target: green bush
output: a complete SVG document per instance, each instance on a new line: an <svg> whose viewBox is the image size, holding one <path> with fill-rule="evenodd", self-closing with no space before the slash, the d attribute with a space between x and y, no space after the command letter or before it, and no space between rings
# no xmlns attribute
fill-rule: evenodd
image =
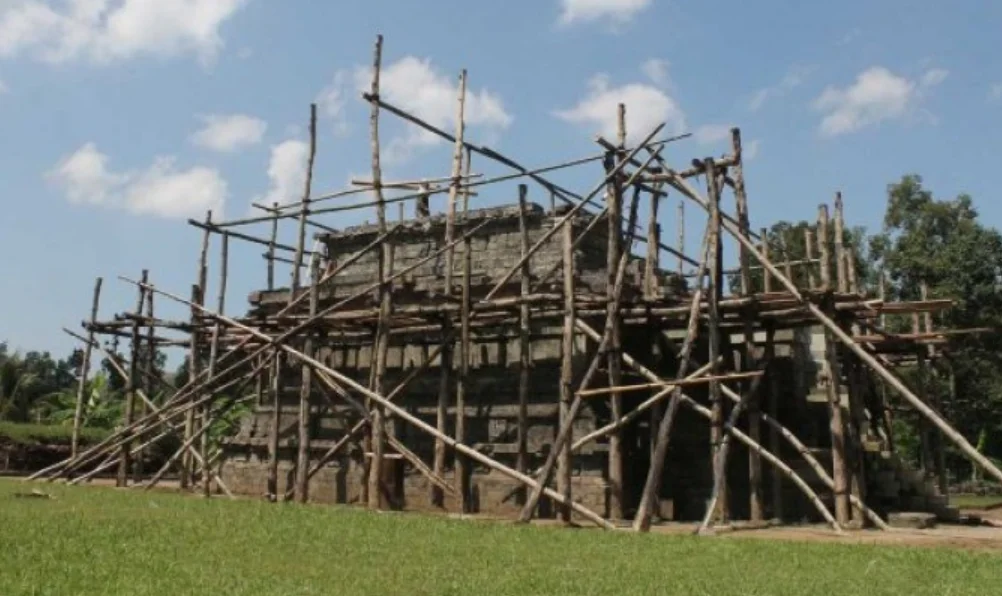
<svg viewBox="0 0 1002 596"><path fill-rule="evenodd" d="M4 440L23 445L56 444L62 444L69 445L72 440L72 426L17 423L0 421L0 441ZM80 444L91 444L99 442L111 434L108 429L84 427L80 431Z"/></svg>

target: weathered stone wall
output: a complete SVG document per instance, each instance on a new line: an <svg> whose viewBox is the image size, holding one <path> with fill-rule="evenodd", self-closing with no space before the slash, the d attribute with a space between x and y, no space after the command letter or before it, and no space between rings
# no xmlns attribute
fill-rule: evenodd
<svg viewBox="0 0 1002 596"><path fill-rule="evenodd" d="M512 468L516 465L519 351L516 327L510 326L474 331L470 359L470 388L466 406L466 443ZM696 519L703 516L712 481L708 422L684 407L677 419L664 475L661 514L670 519ZM530 471L541 465L550 451L558 426L559 373L561 356L559 320L534 321L527 433ZM489 221L471 240L474 292L484 292L519 262L521 247L517 207L469 212L466 227ZM222 473L232 491L262 495L266 488L269 437L273 410L268 396L227 446ZM310 499L322 502L356 503L361 499L365 454L355 441L312 479ZM574 499L609 516L608 439L603 437L575 453L572 486ZM649 466L651 427L646 414L623 431L624 461L624 505L628 516L636 508ZM293 362L283 369L280 434L280 494L292 479L296 448L300 371ZM438 216L424 221L408 221L394 238L394 268L398 272L443 247L445 218ZM507 515L519 510L518 484L500 473L473 464L470 479L474 508L482 513ZM315 389L312 403L311 458L315 461L361 418L338 399L335 406ZM600 225L576 248L575 269L581 291L604 295L607 282L604 225ZM351 346L319 340L318 359L367 386L372 358L372 338L356 338ZM655 359L653 345L661 355L673 353L654 327L635 324L624 326L623 349L666 378L674 376L678 366L670 356ZM423 337L392 335L387 366L387 387L391 387L421 363L441 341L440 331ZM441 254L406 276L394 289L394 305L425 304L423 297L442 293L445 257ZM435 361L396 401L414 415L435 426L442 363ZM391 460L386 472L396 481L396 507L419 510L431 507L428 480L401 460ZM338 275L321 293L321 307L358 291L377 279L375 250ZM375 226L367 225L321 236L334 264L366 246L378 235ZM575 422L574 436L581 436L608 423L612 417L607 399L588 399ZM559 233L552 236L531 261L535 277L557 267L551 284L560 291L561 237ZM739 447L729 466L734 514L747 509L747 456ZM434 439L405 423L395 424L395 436L426 462L432 462ZM551 228L556 218L534 205L527 217L531 245L536 243ZM251 301L258 312L272 312L289 300L287 291L254 294ZM576 340L574 362L579 375L591 360L595 345L579 336ZM624 394L624 411L628 411L650 396L649 391ZM454 284L461 283L462 244L457 246ZM686 389L693 398L706 402L705 386ZM446 432L452 436L457 412L450 404ZM360 299L360 309L374 306L374 294ZM589 221L583 217L572 221L577 235ZM445 509L456 511L456 499L446 496ZM451 480L453 455L449 453L445 479ZM661 286L665 293L674 289L667 274ZM697 347L697 359L706 360L704 341ZM626 292L636 294L640 284L631 279ZM553 510L545 500L540 511L545 518ZM603 386L607 376L602 372L593 386ZM642 260L634 263L633 272L643 271ZM626 375L625 383L644 382ZM604 321L595 319L592 326L601 329ZM507 291L517 291L518 277Z"/></svg>

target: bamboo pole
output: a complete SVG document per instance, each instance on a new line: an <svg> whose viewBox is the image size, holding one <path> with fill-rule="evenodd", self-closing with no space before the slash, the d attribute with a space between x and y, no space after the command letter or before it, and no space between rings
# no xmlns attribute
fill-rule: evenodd
<svg viewBox="0 0 1002 596"><path fill-rule="evenodd" d="M573 229L571 225L564 226L562 237L564 308L564 317L561 341L560 394L558 428L564 427L571 428L573 423L573 414L570 409L573 398L574 346L574 286L575 264L573 249ZM571 453L570 448L554 444L552 450L558 454L557 484L559 493L564 496L565 502L571 502ZM523 517L526 510L531 513L535 506L536 490L523 510ZM566 508L561 510L561 517L565 523L570 522L570 510ZM540 486L544 486L548 480L544 477L540 479Z"/></svg>
<svg viewBox="0 0 1002 596"><path fill-rule="evenodd" d="M529 303L525 300L530 290L531 271L529 261L526 261L521 272L520 296L522 300L519 306L519 371L517 433L517 449L516 470L521 473L526 473L528 466L528 406L532 360L532 351L530 339L531 324ZM521 254L525 256L530 246L528 224L526 220L526 212L528 208L527 195L528 188L524 183L518 186L519 202L519 225ZM525 490L520 491L523 502L525 497Z"/></svg>
<svg viewBox="0 0 1002 596"><path fill-rule="evenodd" d="M199 255L196 283L192 290L193 301L199 304L204 304L206 294L208 253L211 231L212 213L210 209L206 214L203 230L201 249ZM199 354L201 337L199 331L193 331L190 338L189 361L189 379L197 379L201 374L201 363ZM186 451L182 458L180 485L182 489L188 488L193 482L194 469L191 455ZM196 411L192 409L188 411L185 423L185 441L191 438L194 431ZM191 310L191 323L193 327L198 323L198 310ZM197 398L197 393L192 395Z"/></svg>
<svg viewBox="0 0 1002 596"><path fill-rule="evenodd" d="M721 221L720 202L720 190L717 184L717 172L712 158L706 158L705 163L708 195L710 202L710 227L711 231L708 286L708 359L712 365L710 375L714 376L719 374L718 364L721 353L721 340L719 302L722 297L722 240L720 230ZM709 384L709 394L712 412L710 435L711 461L716 460L721 452L721 447L724 436L724 405L718 380ZM709 515L718 516L723 522L729 519L729 493L726 480L726 470L713 468L715 490L710 503L717 508L710 510Z"/></svg>
<svg viewBox="0 0 1002 596"><path fill-rule="evenodd" d="M780 436L781 432L779 425L780 393L778 370L777 372L774 366L772 371L766 371L768 378L768 415L759 412L759 418L766 421L769 426L769 442L770 450L777 455L781 454ZM784 519L783 475L773 468L771 472L771 485L772 517L780 521ZM766 345L767 356L774 350L774 345L770 343ZM824 468L819 464L817 468L824 472ZM810 452L805 449L800 452L810 454Z"/></svg>
<svg viewBox="0 0 1002 596"><path fill-rule="evenodd" d="M313 389L312 368L304 364L301 371L300 397L299 401L297 454L294 497L297 502L306 503L309 498L309 477L308 473L310 452L311 398ZM319 281L320 275L319 260L315 255L311 260L311 283L309 289L309 313L312 317L317 313L319 305ZM303 352L311 357L315 355L314 338L314 332L306 331Z"/></svg>
<svg viewBox="0 0 1002 596"><path fill-rule="evenodd" d="M217 311L221 314L225 312L225 301L228 278L228 255L229 237L228 233L223 233L221 239L219 289L217 299ZM217 365L220 337L222 332L221 325L217 322L213 327L208 366L208 376L211 380L215 375ZM209 425L208 421L203 421L203 430L201 440L201 459L204 463L209 461ZM211 493L211 486L212 478L207 467L203 466L202 487L204 497L209 497ZM206 405L203 416L208 417L210 406Z"/></svg>
<svg viewBox="0 0 1002 596"><path fill-rule="evenodd" d="M455 437L457 442L464 443L466 439L466 406L467 396L470 390L471 331L470 324L472 269L472 250L471 237L467 236L463 243L463 284L461 290L461 322L459 356L459 372L456 385L456 406ZM470 467L462 454L455 452L454 457L454 480L459 499L460 511L467 514L472 508L470 489ZM457 104L457 140L453 164L454 170L458 174L462 171L463 145L465 122L466 69L460 72L459 93ZM450 190L450 215L455 218L456 206L454 192ZM466 202L464 201L463 220L467 215ZM459 179L453 184L458 192ZM448 267L451 276L451 262ZM447 277L447 285L451 285Z"/></svg>
<svg viewBox="0 0 1002 596"><path fill-rule="evenodd" d="M760 240L759 245L763 255L769 256L770 252L769 237L768 230L763 227L760 231ZM763 270L762 274L763 278L763 291L767 294L773 292L772 282L772 278L768 271Z"/></svg>
<svg viewBox="0 0 1002 596"><path fill-rule="evenodd" d="M275 202L272 206L276 216L271 219L271 234L266 255L267 259L267 289L270 291L274 290L275 256L279 218L277 216L279 203Z"/></svg>
<svg viewBox="0 0 1002 596"><path fill-rule="evenodd" d="M154 296L153 292L148 292L146 302L147 316L149 320L147 335L145 358L144 389L146 395L152 399L154 392L155 366L157 351L155 340ZM135 483L141 482L143 473L144 461L146 453L145 448L141 448L136 462L134 479ZM150 400L144 399L140 417L144 417L148 414L147 407L154 407L152 403L146 404ZM146 437L142 434L139 439L145 443Z"/></svg>
<svg viewBox="0 0 1002 596"><path fill-rule="evenodd" d="M683 258L685 247L685 228L684 205L684 200L679 199L677 210L677 244L678 260L677 271L679 276L683 276L685 260Z"/></svg>
<svg viewBox="0 0 1002 596"><path fill-rule="evenodd" d="M660 226L658 222L658 215L660 199L660 193L654 193L651 198L647 230L648 240L646 244L647 250L645 262L645 272L644 279L645 283L644 294L648 300L656 299L660 290L658 286L658 274L660 270ZM660 190L662 185L657 182L655 189Z"/></svg>
<svg viewBox="0 0 1002 596"><path fill-rule="evenodd" d="M937 429L933 436L934 440L933 445L934 454L935 473L937 480L937 485L941 494L947 497L949 496L949 484L945 459L945 453L943 437L942 433ZM923 317L925 332L929 334L934 332L932 312L924 312ZM932 393L932 405L938 411L942 411L942 401L940 392L938 390ZM928 301L929 291L928 283L923 280L920 284L920 297L922 301ZM927 349L930 360L935 362L936 352L934 347L930 345ZM931 369L936 370L934 365Z"/></svg>
<svg viewBox="0 0 1002 596"><path fill-rule="evenodd" d="M631 384L613 387L603 387L577 391L576 395L583 397L591 397L609 394L615 392L625 392L644 391L652 389L662 389L666 387L689 386L709 383L716 381L732 381L752 379L762 376L757 370L748 372L726 373L713 376L706 376L678 381ZM622 418L626 418L629 414L625 414Z"/></svg>
<svg viewBox="0 0 1002 596"><path fill-rule="evenodd" d="M373 372L371 385L373 392L382 394L385 379L389 337L387 327L389 320L391 306L391 292L386 283L392 260L390 245L383 243L380 249L377 263L379 280L378 295L380 307L375 343ZM374 456L369 460L367 487L367 501L369 509L381 509L381 503L385 430L383 412L376 407L370 426L371 442L370 450ZM377 216L380 234L386 230L385 202L381 186L381 173L379 135L379 106L372 104L370 118L372 174L373 190L377 204ZM383 35L377 35L374 51L371 91L372 95L378 98L380 91L380 77Z"/></svg>
<svg viewBox="0 0 1002 596"><path fill-rule="evenodd" d="M463 282L461 298L460 362L456 390L456 415L455 432L457 441L466 442L466 401L471 388L470 371L470 364L472 352L471 333L471 303L472 253L471 238L467 236L464 240L463 269ZM472 511L472 502L470 490L470 468L464 456L457 451L454 464L456 489L460 497L461 511L465 513Z"/></svg>
<svg viewBox="0 0 1002 596"><path fill-rule="evenodd" d="M279 452L279 438L281 426L281 355L276 354L272 362L270 384L272 402L271 431L269 435L268 451L269 455L267 483L266 491L269 499L274 502L278 500L278 474Z"/></svg>
<svg viewBox="0 0 1002 596"><path fill-rule="evenodd" d="M807 272L807 281L809 289L814 290L817 286L817 281L813 265L814 259L814 234L810 227L804 228L804 238L807 263L804 265Z"/></svg>
<svg viewBox="0 0 1002 596"><path fill-rule="evenodd" d="M130 366L125 388L126 398L123 416L123 426L129 427L134 421L135 404L137 355L139 347L140 338L139 321L135 320L132 327L131 340L131 353ZM131 457L131 445L128 441L121 447L116 483L116 487L127 487L129 470L132 462ZM141 287L137 292L138 296L134 312L141 314L144 305L146 290ZM144 269L141 277L144 285L148 279L148 271Z"/></svg>
<svg viewBox="0 0 1002 596"><path fill-rule="evenodd" d="M71 446L71 458L77 458L79 447L79 438L84 406L84 396L87 389L87 383L91 357L91 348L94 338L93 324L95 324L99 307L100 296L103 279L99 276L95 281L93 293L87 340L85 344L83 356L81 363L74 413Z"/></svg>
<svg viewBox="0 0 1002 596"><path fill-rule="evenodd" d="M445 435L447 431L447 409L452 393L452 381L453 351L455 338L452 332L451 316L442 316L441 331L443 339L441 344L439 389L436 413L436 430L441 435ZM438 475L444 475L446 460L446 443L440 436L436 436L434 450L433 471ZM434 485L431 489L431 501L433 505L440 507L444 506L444 494Z"/></svg>
<svg viewBox="0 0 1002 596"><path fill-rule="evenodd" d="M306 225L306 220L309 213L310 198L317 143L316 140L317 107L315 103L311 103L310 108L309 136L310 140L302 207L300 214L297 241L295 252L294 263L291 276L291 293L295 294L300 286L300 269L303 262L305 245ZM269 249L274 248L277 244L270 242Z"/></svg>
<svg viewBox="0 0 1002 596"><path fill-rule="evenodd" d="M848 292L848 279L846 267L846 261L844 241L844 224L843 205L841 192L836 192L834 202L834 241L836 265L836 287L838 292L843 294Z"/></svg>
<svg viewBox="0 0 1002 596"><path fill-rule="evenodd" d="M609 346L607 357L608 382L610 387L616 387L622 384L622 373L619 352L621 348L621 321L615 296L615 284L620 253L622 249L620 238L620 223L623 189L620 176L616 176L606 191L607 219L608 224L607 235L607 317L611 324ZM624 515L623 457L622 434L618 431L609 435L608 470L609 495L610 499L609 508L611 517L616 520L622 519ZM609 165L613 164L613 157L620 162L624 159L626 139L625 104L619 103L617 112L618 145L614 154L610 151ZM613 419L619 419L623 415L622 396L614 391L610 397L610 409ZM573 325L573 321L564 324Z"/></svg>

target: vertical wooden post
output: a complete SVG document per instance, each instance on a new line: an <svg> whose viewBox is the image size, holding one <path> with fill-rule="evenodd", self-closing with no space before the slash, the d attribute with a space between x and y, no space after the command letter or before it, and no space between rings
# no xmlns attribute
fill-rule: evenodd
<svg viewBox="0 0 1002 596"><path fill-rule="evenodd" d="M199 350L201 335L201 323L199 311L193 305L190 309L190 319L192 326L190 337L189 352L187 356L188 362L188 373L189 379L196 379L200 372ZM179 482L181 489L186 489L190 487L192 482L194 460L190 449L184 451L181 457L181 471ZM193 439L196 408L192 407L185 412L184 437L184 444L193 444ZM198 304L201 299L201 289L197 283L191 286L191 304ZM195 391L188 400L193 403L197 401L199 393Z"/></svg>
<svg viewBox="0 0 1002 596"><path fill-rule="evenodd" d="M607 233L607 316L611 321L611 333L607 358L608 379L610 387L617 387L622 384L621 355L621 322L615 302L615 279L621 251L620 222L623 191L621 177L617 176L606 192L608 212L606 216L608 224ZM608 479L610 487L610 514L613 519L622 519L624 502L622 432L616 429L609 437L608 466ZM619 103L617 111L618 144L616 154L616 162L621 161L624 157L626 133L625 122L625 104ZM622 395L614 391L610 396L610 407L612 420L618 420L622 415Z"/></svg>
<svg viewBox="0 0 1002 596"><path fill-rule="evenodd" d="M103 279L99 276L95 281L89 323L87 329L87 342L84 348L83 357L81 362L74 413L72 437L71 442L71 459L75 459L79 451L79 437L82 420L85 394L87 390L87 385L92 349L94 341L94 326L96 322Z"/></svg>
<svg viewBox="0 0 1002 596"><path fill-rule="evenodd" d="M764 227L760 229L760 250L766 259L770 258L769 234L768 229ZM773 280L768 270L764 269L762 270L763 282L763 293L769 293L774 289L772 284Z"/></svg>
<svg viewBox="0 0 1002 596"><path fill-rule="evenodd" d="M651 197L647 234L647 253L645 262L644 289L645 299L654 299L659 291L657 275L660 269L659 263L660 253L660 230L658 222L658 213L661 194L661 184L657 183L654 187L655 191Z"/></svg>
<svg viewBox="0 0 1002 596"><path fill-rule="evenodd" d="M848 281L846 263L844 240L844 227L843 206L841 192L836 192L834 204L835 213L834 222L834 240L836 264L837 282L837 291L840 293L848 293Z"/></svg>
<svg viewBox="0 0 1002 596"><path fill-rule="evenodd" d="M684 199L680 199L677 206L677 249L679 254L677 266L677 272L680 277L684 274L684 262L683 256L685 248L685 226L684 207L685 203Z"/></svg>
<svg viewBox="0 0 1002 596"><path fill-rule="evenodd" d="M879 272L878 287L878 297L882 304L886 301L886 274L882 266ZM887 322L886 314L881 311L880 319L879 322L881 329L886 330Z"/></svg>
<svg viewBox="0 0 1002 596"><path fill-rule="evenodd" d="M191 309L191 322L193 327L191 335L191 344L189 348L189 378L194 379L201 373L202 322L201 311L193 305ZM193 288L192 297L192 303L197 306L203 306L207 292L208 253L211 229L206 227L203 234L198 266L196 283ZM194 483L194 460L192 456L192 450L186 450L182 456L182 472L180 482L182 488L187 488ZM185 442L194 444L195 420L197 413L197 408L191 408L186 412L185 425ZM212 213L211 210L206 212L205 224L211 224ZM200 396L200 391L195 391L190 399L196 402Z"/></svg>
<svg viewBox="0 0 1002 596"><path fill-rule="evenodd" d="M267 271L267 288L269 291L274 290L275 256L278 227L278 209L279 203L275 201L272 205L272 211L274 215L271 221L271 233L268 246Z"/></svg>
<svg viewBox="0 0 1002 596"><path fill-rule="evenodd" d="M438 433L435 438L434 450L433 471L437 476L442 477L444 473L446 460L446 444L442 437L447 435L447 409L452 393L452 383L453 351L456 339L453 337L451 315L445 313L442 317L442 342L439 359L440 363L440 378L438 399L436 413L436 429ZM444 491L434 483L430 488L432 505L440 507L444 506Z"/></svg>
<svg viewBox="0 0 1002 596"><path fill-rule="evenodd" d="M845 448L844 427L839 386L839 368L835 344L830 332L825 330L825 348L827 375L827 383L826 387L830 412L829 420L832 445L832 472L836 519L839 525L846 525L850 519L848 486L845 462ZM818 242L819 243L821 283L827 291L832 288L831 271L831 263L829 247L829 216L827 206L822 204L819 209Z"/></svg>
<svg viewBox="0 0 1002 596"><path fill-rule="evenodd" d="M298 443L297 448L295 499L301 503L308 502L310 450L310 428L312 385L312 367L303 363L301 373L300 395L298 417ZM319 288L320 272L318 255L314 254L311 260L311 283L309 289L309 317L315 317L318 311L319 303ZM314 358L314 340L315 332L307 329L303 351L310 358Z"/></svg>
<svg viewBox="0 0 1002 596"><path fill-rule="evenodd" d="M371 388L373 392L382 395L389 341L389 320L391 305L391 292L386 283L392 260L391 246L385 241L381 244L378 256L378 275L380 283L378 294L380 306L373 356L374 362ZM369 463L367 486L367 501L370 509L379 509L381 504L383 471L382 467L385 449L384 438L384 409L378 406L371 410L373 414L370 422L371 440L371 457ZM379 138L379 102L372 102L370 116L373 189L376 197L378 230L381 235L386 232L386 207L382 189ZM371 93L373 97L379 98L382 47L383 35L377 35L374 53Z"/></svg>
<svg viewBox="0 0 1002 596"><path fill-rule="evenodd" d="M775 351L774 338L774 330L770 328L766 333L767 343L765 349L765 357L771 364L771 370L766 371L769 397L768 408L769 417L774 421L779 422L780 380L774 358ZM772 518L782 521L784 517L783 496L783 474L774 467L771 474ZM769 433L769 449L771 453L781 457L781 447L780 434L775 425L770 424Z"/></svg>
<svg viewBox="0 0 1002 596"><path fill-rule="evenodd" d="M311 410L310 399L312 392L312 368L304 363L301 369L300 395L298 415L298 433L294 499L302 504L308 501L308 487L309 451L310 435L309 431ZM310 142L306 176L300 218L290 300L294 297L300 286L300 279L305 243L306 222L311 201L313 172L317 142L316 126L317 122L317 106L313 102L310 106L310 117L309 130ZM311 278L309 306L311 317L316 314L318 295L319 267L319 256L314 252L311 258ZM309 357L313 357L313 330L306 330L303 351ZM385 231L385 211L382 211L380 234ZM381 182L376 174L372 183L378 186ZM376 195L381 197L381 191Z"/></svg>
<svg viewBox="0 0 1002 596"><path fill-rule="evenodd" d="M812 290L817 287L817 279L815 274L814 253L814 233L809 227L804 229L805 256L808 261L805 266L807 274L807 279L808 287Z"/></svg>
<svg viewBox="0 0 1002 596"><path fill-rule="evenodd" d="M317 113L316 104L312 103L310 107L310 118L309 129L310 141L306 173L304 194L300 212L297 241L292 273L291 291L293 296L300 286L302 265L305 247L306 221L309 214L311 188L316 150L316 129ZM378 184L378 180L374 180L374 184Z"/></svg>
<svg viewBox="0 0 1002 596"><path fill-rule="evenodd" d="M746 188L743 175L742 148L740 130L732 127L731 132L732 152L735 163L732 170L733 172L734 190L739 227L741 233L747 237L750 232L750 226ZM750 273L750 261L747 249L743 246L739 246L740 285L742 294L746 296L752 294L752 287Z"/></svg>
<svg viewBox="0 0 1002 596"><path fill-rule="evenodd" d="M793 275L792 258L787 239L787 230L783 230L778 236L778 239L781 251L784 257L784 273L788 279L792 281L795 280Z"/></svg>
<svg viewBox="0 0 1002 596"><path fill-rule="evenodd" d="M209 497L211 492L212 475L209 468L210 462L209 446L210 440L209 436L211 401L204 408L201 444L201 458L203 463L202 478L203 496ZM229 235L224 232L221 239L220 268L220 279L217 300L216 312L221 315L225 313L225 302L228 273L228 243ZM208 365L208 378L212 379L215 375L215 369L217 360L220 338L222 331L222 324L217 320L214 326Z"/></svg>
<svg viewBox="0 0 1002 596"><path fill-rule="evenodd" d="M144 269L141 276L142 285L138 288L138 295L132 325L129 366L127 382L125 388L126 398L123 416L123 427L128 428L133 424L135 411L137 385L136 381L140 336L140 324L139 320L144 306L146 292L145 285L148 281L148 271ZM121 447L116 487L127 487L129 471L131 466L131 441L127 439Z"/></svg>
<svg viewBox="0 0 1002 596"><path fill-rule="evenodd" d="M287 491L278 492L278 485L279 442L281 426L281 404L282 400L281 389L281 362L283 355L280 351L274 355L271 370L270 383L271 397L273 406L268 448L269 456L267 487L268 498L276 503Z"/></svg>
<svg viewBox="0 0 1002 596"><path fill-rule="evenodd" d="M575 312L574 297L574 281L575 267L573 249L573 226L571 221L563 226L562 243L564 310L561 347L560 391L558 429L568 423L571 403L573 399L574 329ZM571 498L571 451L570 447L572 442L569 437L559 454L557 476L558 491L569 503ZM570 521L571 508L563 506L560 510L561 519L566 522Z"/></svg>
<svg viewBox="0 0 1002 596"><path fill-rule="evenodd" d="M942 432L938 429L934 429L932 434L933 442L933 453L935 473L940 494L949 497L949 485L945 460L944 438ZM932 333L934 329L932 313L927 311L923 315L925 332ZM937 390L932 393L932 405L938 412L942 412L942 401L940 392ZM927 282L923 281L920 284L921 300L925 301L929 300L929 290ZM932 364L936 361L936 351L934 345L927 345L927 352ZM936 371L934 364L931 370Z"/></svg>
<svg viewBox="0 0 1002 596"><path fill-rule="evenodd" d="M733 167L734 192L740 233L746 237L750 236L750 226L748 204L743 172L743 156L740 129L731 128L732 153L735 163ZM753 448L749 453L749 518L753 521L763 520L763 496L761 455ZM755 369L754 322L750 311L743 314L743 324L744 346L742 352L742 369L749 371ZM750 438L757 443L761 443L760 397L756 394L748 397L748 433ZM746 248L742 244L739 248L740 281L741 295L747 297L753 293L750 269L750 259ZM748 391L752 384L744 383L743 390Z"/></svg>
<svg viewBox="0 0 1002 596"><path fill-rule="evenodd" d="M157 350L155 338L155 332L156 328L154 316L154 292L147 292L146 306L147 328L147 336L144 367L145 371L144 380L144 393L151 401L154 397L154 379ZM149 437L145 433L140 435L140 443L144 446L140 448L135 466L134 483L142 482L144 460L146 456L147 450L145 446ZM145 401L142 401L141 418L145 418L148 413L148 409Z"/></svg>
<svg viewBox="0 0 1002 596"><path fill-rule="evenodd" d="M526 474L528 466L527 439L528 429L528 399L530 388L530 380L532 356L530 338L531 325L529 304L525 301L530 291L531 274L529 260L522 265L520 295L522 300L519 310L519 374L517 428L517 448L516 471ZM518 188L519 200L519 222L521 255L524 259L530 247L530 242L526 214L528 208L527 197L527 185L521 183ZM520 504L524 504L525 489L523 486L519 492Z"/></svg>
<svg viewBox="0 0 1002 596"><path fill-rule="evenodd" d="M471 316L472 238L464 235L463 281L461 296L460 364L456 396L456 442L465 443L466 411L466 402L470 389L471 333ZM460 497L461 512L471 512L470 473L466 456L457 451L455 455L456 487ZM464 213L464 224L468 221Z"/></svg>
<svg viewBox="0 0 1002 596"><path fill-rule="evenodd" d="M709 262L710 270L708 290L708 338L709 348L708 359L711 366L708 375L715 376L720 373L721 339L719 304L723 283L720 225L721 221L720 204L720 195L715 164L712 158L707 158L704 163L707 182L711 224L710 255ZM719 380L712 380L709 384L709 390L711 406L710 461L715 461L724 435L723 425L725 416ZM714 478L714 482L720 485L720 496L717 502L717 515L721 521L726 521L729 515L728 508L729 497L725 470L719 470L721 478ZM714 468L714 475L719 471Z"/></svg>

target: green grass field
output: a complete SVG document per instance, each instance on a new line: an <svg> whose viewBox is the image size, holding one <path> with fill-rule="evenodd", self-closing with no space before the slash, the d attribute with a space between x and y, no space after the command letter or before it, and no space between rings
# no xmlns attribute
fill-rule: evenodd
<svg viewBox="0 0 1002 596"><path fill-rule="evenodd" d="M116 595L135 594L373 594L712 594L997 594L1002 581L1002 556L964 551L633 534L451 520L407 514L373 514L354 509L187 497L173 494L29 483L9 479L0 481L0 594ZM55 499L16 498L14 494L36 488L49 492Z"/></svg>
<svg viewBox="0 0 1002 596"><path fill-rule="evenodd" d="M953 506L966 509L993 509L1002 507L1002 496L994 495L951 495L949 503Z"/></svg>

